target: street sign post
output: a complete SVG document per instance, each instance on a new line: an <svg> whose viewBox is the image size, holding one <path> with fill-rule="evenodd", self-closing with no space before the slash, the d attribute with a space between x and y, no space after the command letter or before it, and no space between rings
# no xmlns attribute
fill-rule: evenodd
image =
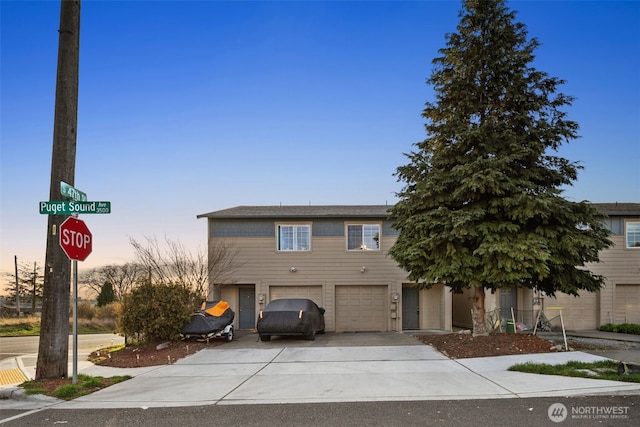
<svg viewBox="0 0 640 427"><path fill-rule="evenodd" d="M60 191L63 197L67 197L75 201L87 201L87 194L75 188L69 184L63 181L60 181Z"/></svg>
<svg viewBox="0 0 640 427"><path fill-rule="evenodd" d="M92 251L92 236L84 221L78 219L73 217L69 217L59 226L59 244L67 256L72 260L73 278L73 372L72 383L77 384L78 366L78 352L77 348L78 344L77 328L78 302L78 276L77 261L84 261Z"/></svg>
<svg viewBox="0 0 640 427"><path fill-rule="evenodd" d="M78 374L78 336L77 332L78 298L78 276L77 261L84 261L92 251L92 235L84 222L74 217L69 217L59 226L59 244L67 256L72 260L73 274L73 372L72 383L76 385ZM60 181L60 192L62 196L70 199L73 201L50 201L40 202L40 213L50 215L76 215L80 213L93 214L107 214L111 212L111 202L87 202L87 195L64 181ZM55 235L55 226L53 231Z"/></svg>
<svg viewBox="0 0 640 427"><path fill-rule="evenodd" d="M84 221L73 217L69 217L60 225L59 236L60 245L64 252L71 260L84 261L92 251L92 236Z"/></svg>
<svg viewBox="0 0 640 427"><path fill-rule="evenodd" d="M39 204L40 214L55 215L93 214L111 214L111 201L41 201Z"/></svg>

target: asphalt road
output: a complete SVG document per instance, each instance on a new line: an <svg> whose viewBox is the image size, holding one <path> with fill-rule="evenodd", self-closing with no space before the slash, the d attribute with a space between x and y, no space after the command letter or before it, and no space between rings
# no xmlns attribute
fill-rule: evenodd
<svg viewBox="0 0 640 427"><path fill-rule="evenodd" d="M29 336L25 337L0 337L0 361L17 356L30 355L37 355L39 343L39 336ZM124 337L114 334L78 334L78 354L89 354L97 348L100 348L114 344L124 344ZM72 354L73 348L73 336L69 335L69 353Z"/></svg>
<svg viewBox="0 0 640 427"><path fill-rule="evenodd" d="M59 424L82 427L91 425L153 427L196 426L270 426L275 425L298 426L438 426L549 426L553 425L572 426L636 426L640 424L640 396L599 396L593 397L506 399L448 401L419 401L299 404L259 405L222 405L191 407L120 409L66 410L49 409L34 411L3 410L0 423L7 426L50 426ZM567 417L562 421L559 417Z"/></svg>

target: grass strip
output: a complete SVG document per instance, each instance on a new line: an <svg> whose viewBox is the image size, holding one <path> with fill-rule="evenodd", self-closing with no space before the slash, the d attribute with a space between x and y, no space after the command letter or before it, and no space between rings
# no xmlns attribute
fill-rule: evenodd
<svg viewBox="0 0 640 427"><path fill-rule="evenodd" d="M570 361L561 365L553 365L541 363L528 362L512 366L507 370L511 371L540 374L545 375L555 375L595 379L640 383L640 374L636 373L626 374L620 374L619 369L620 363L612 360L605 360L601 361L589 362Z"/></svg>
<svg viewBox="0 0 640 427"><path fill-rule="evenodd" d="M37 381L26 381L20 385L24 390L26 395L41 394L55 397L64 400L72 400L78 397L83 396L118 383L129 379L133 377L127 375L123 376L115 376L106 378L89 376L80 373L77 378L77 383L73 385L71 379L67 378L64 383L53 389L47 385L47 380Z"/></svg>

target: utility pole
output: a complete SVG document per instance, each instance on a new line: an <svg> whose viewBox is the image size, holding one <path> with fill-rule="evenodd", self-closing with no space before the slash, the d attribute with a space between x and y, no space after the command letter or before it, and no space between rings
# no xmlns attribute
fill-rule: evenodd
<svg viewBox="0 0 640 427"><path fill-rule="evenodd" d="M32 315L35 315L36 312L37 300L36 296L37 292L36 293L37 287L37 262L34 261L34 266L32 278Z"/></svg>
<svg viewBox="0 0 640 427"><path fill-rule="evenodd" d="M79 60L80 24L80 0L61 0L61 7L55 103L52 160L49 201L63 200L60 190L60 180L74 185L76 148L78 100ZM58 243L58 232L60 225L67 217L61 215L48 215L47 238L40 338L36 371L36 380L68 377L69 319L71 262Z"/></svg>
<svg viewBox="0 0 640 427"><path fill-rule="evenodd" d="M19 318L21 317L20 298L20 291L18 275L18 267L17 256L18 255L14 256L15 278L16 296L15 300L17 317Z"/></svg>

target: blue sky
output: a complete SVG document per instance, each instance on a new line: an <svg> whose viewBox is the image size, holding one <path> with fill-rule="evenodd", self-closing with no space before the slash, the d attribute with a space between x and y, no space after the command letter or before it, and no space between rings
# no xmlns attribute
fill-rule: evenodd
<svg viewBox="0 0 640 427"><path fill-rule="evenodd" d="M425 137L422 108L434 95L425 82L432 70L431 61L445 44L445 34L456 30L460 1L329 2L87 1L82 2L78 131L75 186L89 195L89 200L112 201L112 214L81 216L93 233L93 252L79 269L133 260L129 238L144 241L145 236L178 240L190 249L206 248L206 219L196 220L198 214L241 205L393 204L400 187L392 173L407 161L403 154ZM565 190L567 199L597 202L640 202L640 1L513 1L508 4L541 44L534 67L568 81L561 91L577 98L568 115L580 124L581 138L562 148L560 155L585 166L574 186ZM50 172L60 3L56 1L0 1L1 32L0 271L12 271L14 254L20 261L44 264L47 218L38 212L38 202L48 200Z"/></svg>

